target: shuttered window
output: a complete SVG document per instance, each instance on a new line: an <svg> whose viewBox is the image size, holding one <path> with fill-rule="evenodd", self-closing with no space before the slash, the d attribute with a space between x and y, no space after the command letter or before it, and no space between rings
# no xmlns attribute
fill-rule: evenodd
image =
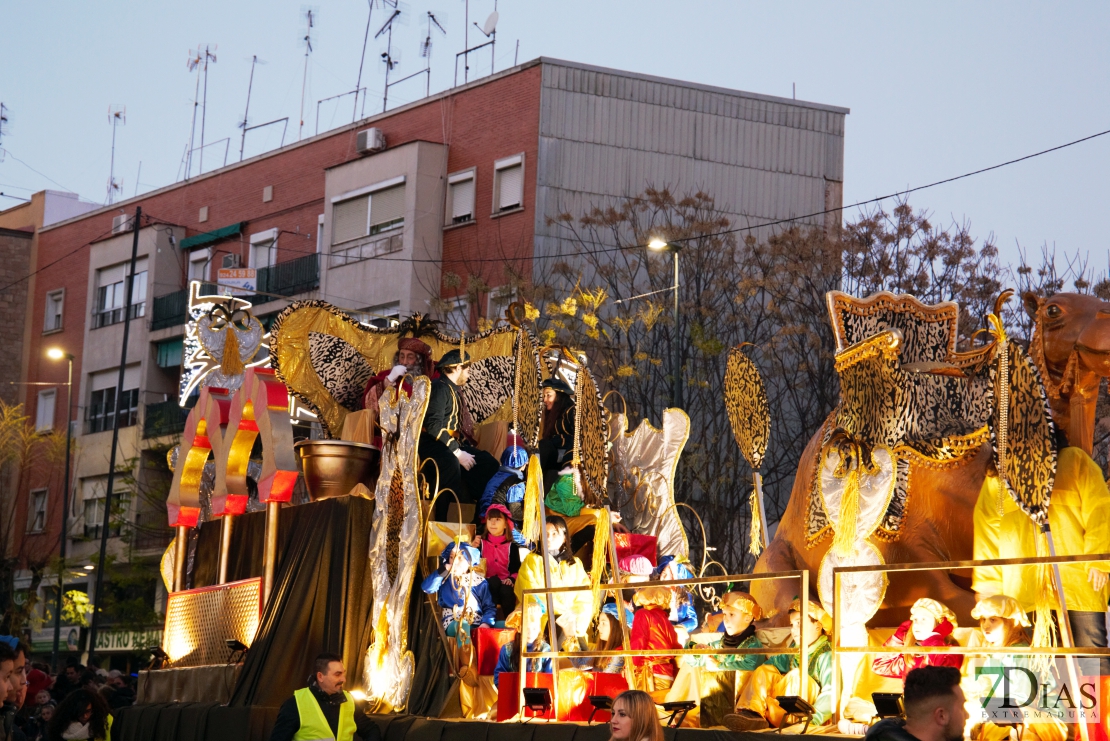
<svg viewBox="0 0 1110 741"><path fill-rule="evenodd" d="M502 211L518 207L522 204L523 176L523 165L520 163L497 170L498 190L498 210Z"/></svg>
<svg viewBox="0 0 1110 741"><path fill-rule="evenodd" d="M451 202L451 217L452 223L462 223L473 219L475 185L473 176L450 184Z"/></svg>
<svg viewBox="0 0 1110 741"><path fill-rule="evenodd" d="M370 195L365 195L333 204L333 225L332 244L337 244L362 237L367 235L368 211L370 203Z"/></svg>
<svg viewBox="0 0 1110 741"><path fill-rule="evenodd" d="M371 225L370 234L375 234L402 225L404 220L405 185L401 184L396 186L373 192L370 197Z"/></svg>

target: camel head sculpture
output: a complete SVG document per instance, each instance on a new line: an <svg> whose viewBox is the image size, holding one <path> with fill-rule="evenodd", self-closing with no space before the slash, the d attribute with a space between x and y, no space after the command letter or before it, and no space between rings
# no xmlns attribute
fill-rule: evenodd
<svg viewBox="0 0 1110 741"><path fill-rule="evenodd" d="M1037 366L1045 385L1053 418L1058 428L1066 432L1070 444L1092 453L1096 405L1101 378L1110 377L1110 303L1093 295L1069 293L1058 293L1046 298L1027 291L1022 297L1025 309L1034 322L1034 330L1030 342L1029 355Z"/></svg>

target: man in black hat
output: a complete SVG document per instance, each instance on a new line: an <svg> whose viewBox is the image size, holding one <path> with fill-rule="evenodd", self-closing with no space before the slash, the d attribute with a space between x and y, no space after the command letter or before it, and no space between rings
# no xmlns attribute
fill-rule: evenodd
<svg viewBox="0 0 1110 741"><path fill-rule="evenodd" d="M477 448L473 420L460 391L469 378L470 355L465 350L453 349L445 353L437 365L440 375L432 383L431 392L419 445L420 460L429 459L421 471L430 485L434 485L438 473L439 490L452 489L461 503L477 503L488 481L499 470L499 463L492 455ZM454 499L447 494L436 501L435 520L446 521L448 506Z"/></svg>

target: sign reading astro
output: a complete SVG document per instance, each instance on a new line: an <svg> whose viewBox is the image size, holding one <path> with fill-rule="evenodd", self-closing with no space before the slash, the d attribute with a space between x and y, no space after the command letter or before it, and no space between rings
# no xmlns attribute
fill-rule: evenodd
<svg viewBox="0 0 1110 741"><path fill-rule="evenodd" d="M111 629L98 632L95 651L100 652L111 652L142 651L153 646L160 646L162 642L163 630L160 626L135 630L119 629Z"/></svg>

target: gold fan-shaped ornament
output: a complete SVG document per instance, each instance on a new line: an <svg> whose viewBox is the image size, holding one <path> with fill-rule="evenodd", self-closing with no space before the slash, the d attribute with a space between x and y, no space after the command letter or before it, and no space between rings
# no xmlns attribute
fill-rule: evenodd
<svg viewBox="0 0 1110 741"><path fill-rule="evenodd" d="M750 501L752 510L750 542L750 551L757 556L767 544L767 530L760 469L767 450L770 434L770 418L765 385L756 365L742 350L752 343L742 343L730 350L726 367L724 390L726 407L733 432L742 454L753 471L753 491Z"/></svg>

